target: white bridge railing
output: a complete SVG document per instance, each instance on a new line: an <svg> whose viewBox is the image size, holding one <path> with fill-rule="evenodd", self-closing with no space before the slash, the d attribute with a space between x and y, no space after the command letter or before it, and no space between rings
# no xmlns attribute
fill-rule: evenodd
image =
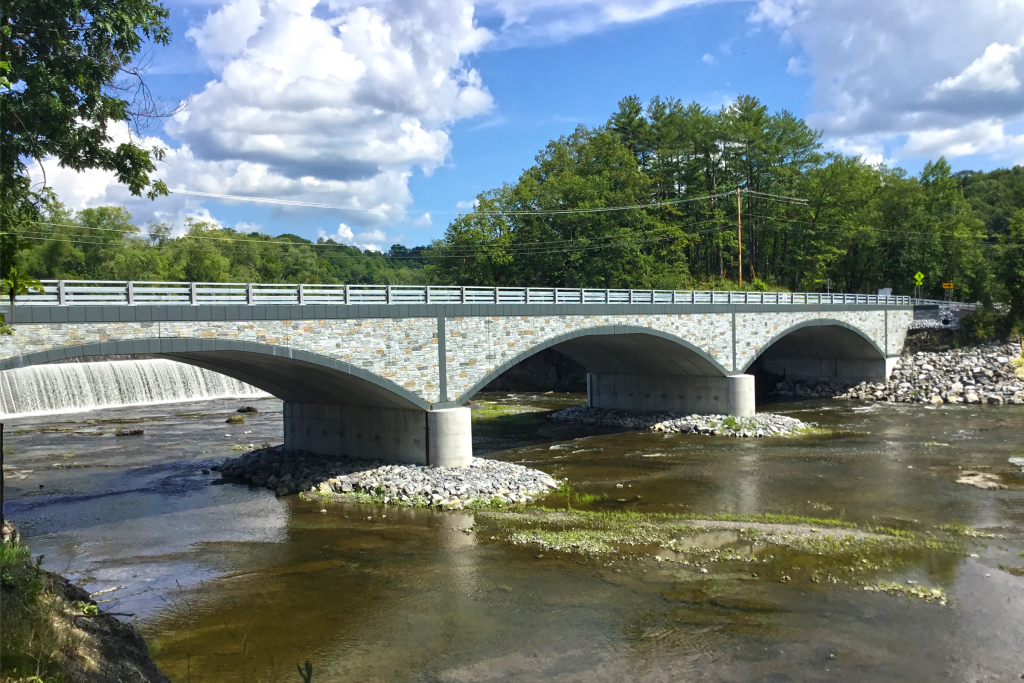
<svg viewBox="0 0 1024 683"><path fill-rule="evenodd" d="M164 304L197 305L242 304L599 304L856 304L909 306L924 302L907 296L883 296L860 294L721 291L539 288L507 287L468 287L377 285L273 284L94 281L49 281L42 281L44 293L34 292L18 296L15 304L61 306L88 305L141 305Z"/></svg>

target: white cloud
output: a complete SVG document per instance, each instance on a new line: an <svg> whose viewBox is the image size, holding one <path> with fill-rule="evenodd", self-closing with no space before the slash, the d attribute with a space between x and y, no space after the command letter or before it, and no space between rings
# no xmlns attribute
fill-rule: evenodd
<svg viewBox="0 0 1024 683"><path fill-rule="evenodd" d="M346 205L358 209L341 214L346 221L371 229L401 220L412 198L407 184L415 167L429 173L445 161L451 147L447 128L455 121L491 111L492 99L477 72L467 66L464 59L491 39L491 33L476 25L471 0L372 0L356 3L339 0L229 0L187 33L217 77L192 99L189 107L166 124L165 131L179 142L156 173L170 188L259 197L270 197ZM107 173L65 174L61 194L73 206L125 201L128 194ZM175 195L143 210L146 218L183 218L182 208L198 206L202 201ZM274 209L285 214L296 209Z"/></svg>
<svg viewBox="0 0 1024 683"><path fill-rule="evenodd" d="M1021 72L1024 29L1024 2L985 0L758 0L749 21L777 29L784 40L802 49L798 68L791 60L789 72L813 74L815 82L814 112L808 122L825 132L826 139L834 148L862 148L865 158L880 159L883 146L891 148L892 161L907 157L990 153L1009 156L1020 152L1020 139L1005 133L1005 126L1024 116L1024 93L1017 76Z"/></svg>
<svg viewBox="0 0 1024 683"><path fill-rule="evenodd" d="M460 201L456 202L456 208L462 210L466 210L475 208L478 205L479 201L475 199L470 201Z"/></svg>
<svg viewBox="0 0 1024 683"><path fill-rule="evenodd" d="M352 228L344 223L340 223L336 231L330 234L322 229L318 230L318 237L322 239L332 239L338 243L354 246L367 250L383 252L381 245L389 239L383 230L377 229L355 233Z"/></svg>
<svg viewBox="0 0 1024 683"><path fill-rule="evenodd" d="M714 56L709 53L705 53L700 60L704 63L710 65L714 64L715 60Z"/></svg>
<svg viewBox="0 0 1024 683"><path fill-rule="evenodd" d="M1020 83L1015 74L1015 62L1021 51L1022 43L1015 46L993 43L987 47L984 53L959 74L954 77L946 78L935 85L934 91L969 90L994 91L1011 91L1020 87Z"/></svg>
<svg viewBox="0 0 1024 683"><path fill-rule="evenodd" d="M417 218L413 221L413 225L419 228L428 228L432 226L433 222L431 216L429 212L427 212Z"/></svg>
<svg viewBox="0 0 1024 683"><path fill-rule="evenodd" d="M262 232L262 226L259 224L243 221L235 222L234 229L235 231L243 233Z"/></svg>
<svg viewBox="0 0 1024 683"><path fill-rule="evenodd" d="M719 0L481 0L477 7L484 13L494 13L501 17L503 23L496 42L497 47L540 42L563 42L577 36L597 32L612 26L637 22L652 19L684 7L715 2Z"/></svg>

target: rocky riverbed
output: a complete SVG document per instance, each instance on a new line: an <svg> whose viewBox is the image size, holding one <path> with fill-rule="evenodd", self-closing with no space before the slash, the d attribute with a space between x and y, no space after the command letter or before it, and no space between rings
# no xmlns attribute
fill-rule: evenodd
<svg viewBox="0 0 1024 683"><path fill-rule="evenodd" d="M614 409L596 408L580 405L552 413L551 419L565 422L622 427L633 429L648 429L655 432L674 433L687 433L741 437L760 437L785 436L807 432L816 426L790 417L769 413L760 413L751 417L738 417L723 415L697 415L681 416L665 412L641 413Z"/></svg>
<svg viewBox="0 0 1024 683"><path fill-rule="evenodd" d="M369 500L395 505L444 507L452 510L482 504L526 503L558 486L558 482L544 472L507 462L475 458L468 467L454 468L395 464L320 456L305 452L288 452L281 446L258 449L226 462L221 467L221 476L272 489L280 496L302 491L342 499Z"/></svg>
<svg viewBox="0 0 1024 683"><path fill-rule="evenodd" d="M969 403L1010 404L1024 405L1024 364L1019 355L1019 347L1012 345L989 345L967 349L955 349L937 353L921 352L899 359L888 381L884 383L862 383L838 394L837 398L877 401L943 404Z"/></svg>
<svg viewBox="0 0 1024 683"><path fill-rule="evenodd" d="M825 382L779 381L771 391L771 395L787 398L838 398L871 401L932 403L959 403L1024 404L1024 363L1015 344L992 344L968 349L952 349L936 352L923 351L908 354L898 360L888 382L847 384L837 388Z"/></svg>

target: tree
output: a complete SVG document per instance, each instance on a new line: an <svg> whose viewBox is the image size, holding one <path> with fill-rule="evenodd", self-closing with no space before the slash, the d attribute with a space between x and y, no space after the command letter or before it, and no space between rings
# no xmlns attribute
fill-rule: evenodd
<svg viewBox="0 0 1024 683"><path fill-rule="evenodd" d="M110 171L134 194L155 197L168 191L162 181L153 181L154 161L162 157L161 148L143 149L133 140L114 143L110 128L119 123L130 123L136 132L147 119L159 114L141 76L142 70L134 61L147 41L163 46L169 42L168 11L156 0L2 0L3 15L0 30L0 189L3 258L0 270L5 275L14 265L14 253L20 246L13 235L18 224L39 219L41 195L31 189L25 161L36 160L45 169L44 160L52 156L60 166L76 170L99 169Z"/></svg>
<svg viewBox="0 0 1024 683"><path fill-rule="evenodd" d="M1000 257L998 272L1003 285L1008 293L1011 321L1016 324L1019 330L1024 330L1024 209L1017 211L1007 228L1005 235L1001 236L999 249Z"/></svg>
<svg viewBox="0 0 1024 683"><path fill-rule="evenodd" d="M16 267L12 267L7 275L0 283L2 290L9 298L9 303L8 314L10 317L10 323L13 323L16 296L27 294L32 291L42 294L44 291L42 284L36 279L26 274L19 271Z"/></svg>

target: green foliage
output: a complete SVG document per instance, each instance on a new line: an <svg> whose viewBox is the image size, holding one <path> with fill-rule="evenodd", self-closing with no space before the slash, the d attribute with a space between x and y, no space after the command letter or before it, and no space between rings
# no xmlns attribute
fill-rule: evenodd
<svg viewBox="0 0 1024 683"><path fill-rule="evenodd" d="M98 608L96 605L82 601L73 601L72 606L77 610L78 610L84 614L90 616L94 616L99 613Z"/></svg>
<svg viewBox="0 0 1024 683"><path fill-rule="evenodd" d="M126 210L119 207L99 207L72 213L53 198L48 203L42 220L22 228L19 234L33 241L18 254L16 269L42 279L85 279L240 282L425 284L423 247L411 250L396 244L387 255L325 240L315 243L294 235L268 236L257 232L243 233L208 222L187 219L183 236L172 238L169 225L147 225L145 235Z"/></svg>
<svg viewBox="0 0 1024 683"><path fill-rule="evenodd" d="M7 296L9 300L8 314L13 318L16 297L31 292L43 293L43 286L37 279L25 273L16 267L11 267L6 277L0 280L0 293ZM3 322L5 328L10 329L6 322L6 316Z"/></svg>
<svg viewBox="0 0 1024 683"><path fill-rule="evenodd" d="M163 182L151 180L155 161L163 157L162 148L144 149L131 139L114 140L113 132L128 123L136 130L161 113L141 78L142 69L133 61L147 43L166 46L170 39L167 10L155 0L48 0L8 0L4 4L0 38L0 65L3 69L0 102L0 201L4 209L0 218L3 251L12 254L21 246L13 233L27 221L37 220L49 196L31 188L25 161L54 157L60 166L76 170L99 169L109 171L136 196L145 192L152 197L168 192ZM0 265L0 273L6 275L12 263L8 255Z"/></svg>
<svg viewBox="0 0 1024 683"><path fill-rule="evenodd" d="M959 339L966 344L978 344L993 339L996 335L999 316L992 310L985 308L978 309L960 319Z"/></svg>
<svg viewBox="0 0 1024 683"><path fill-rule="evenodd" d="M897 294L912 294L914 272L926 272L925 296L942 298L941 281L955 281L958 298L976 300L991 291L997 257L984 251L986 228L964 196L963 177L954 175L944 159L928 164L919 177L909 177L903 170L870 166L861 159L821 152L819 134L787 110L773 113L754 97L743 96L717 112L673 99L654 98L645 107L637 97L624 98L603 128L577 128L572 135L550 142L515 183L480 194L476 210L455 220L430 254L431 274L444 283L584 287L737 288L737 187L742 187L743 282L751 290L794 289L824 291L830 279L832 291L875 293L878 288L892 287ZM605 213L525 215L521 211L587 210L678 201L672 205ZM1024 190L1007 205L1024 209ZM778 202L777 197L807 198L807 204Z"/></svg>
<svg viewBox="0 0 1024 683"><path fill-rule="evenodd" d="M56 625L62 616L60 600L47 590L46 574L41 567L41 556L33 562L28 548L16 542L0 543L0 610L4 625L0 632L0 680L33 680L57 682L66 680L61 662L74 646L66 630L59 629Z"/></svg>

